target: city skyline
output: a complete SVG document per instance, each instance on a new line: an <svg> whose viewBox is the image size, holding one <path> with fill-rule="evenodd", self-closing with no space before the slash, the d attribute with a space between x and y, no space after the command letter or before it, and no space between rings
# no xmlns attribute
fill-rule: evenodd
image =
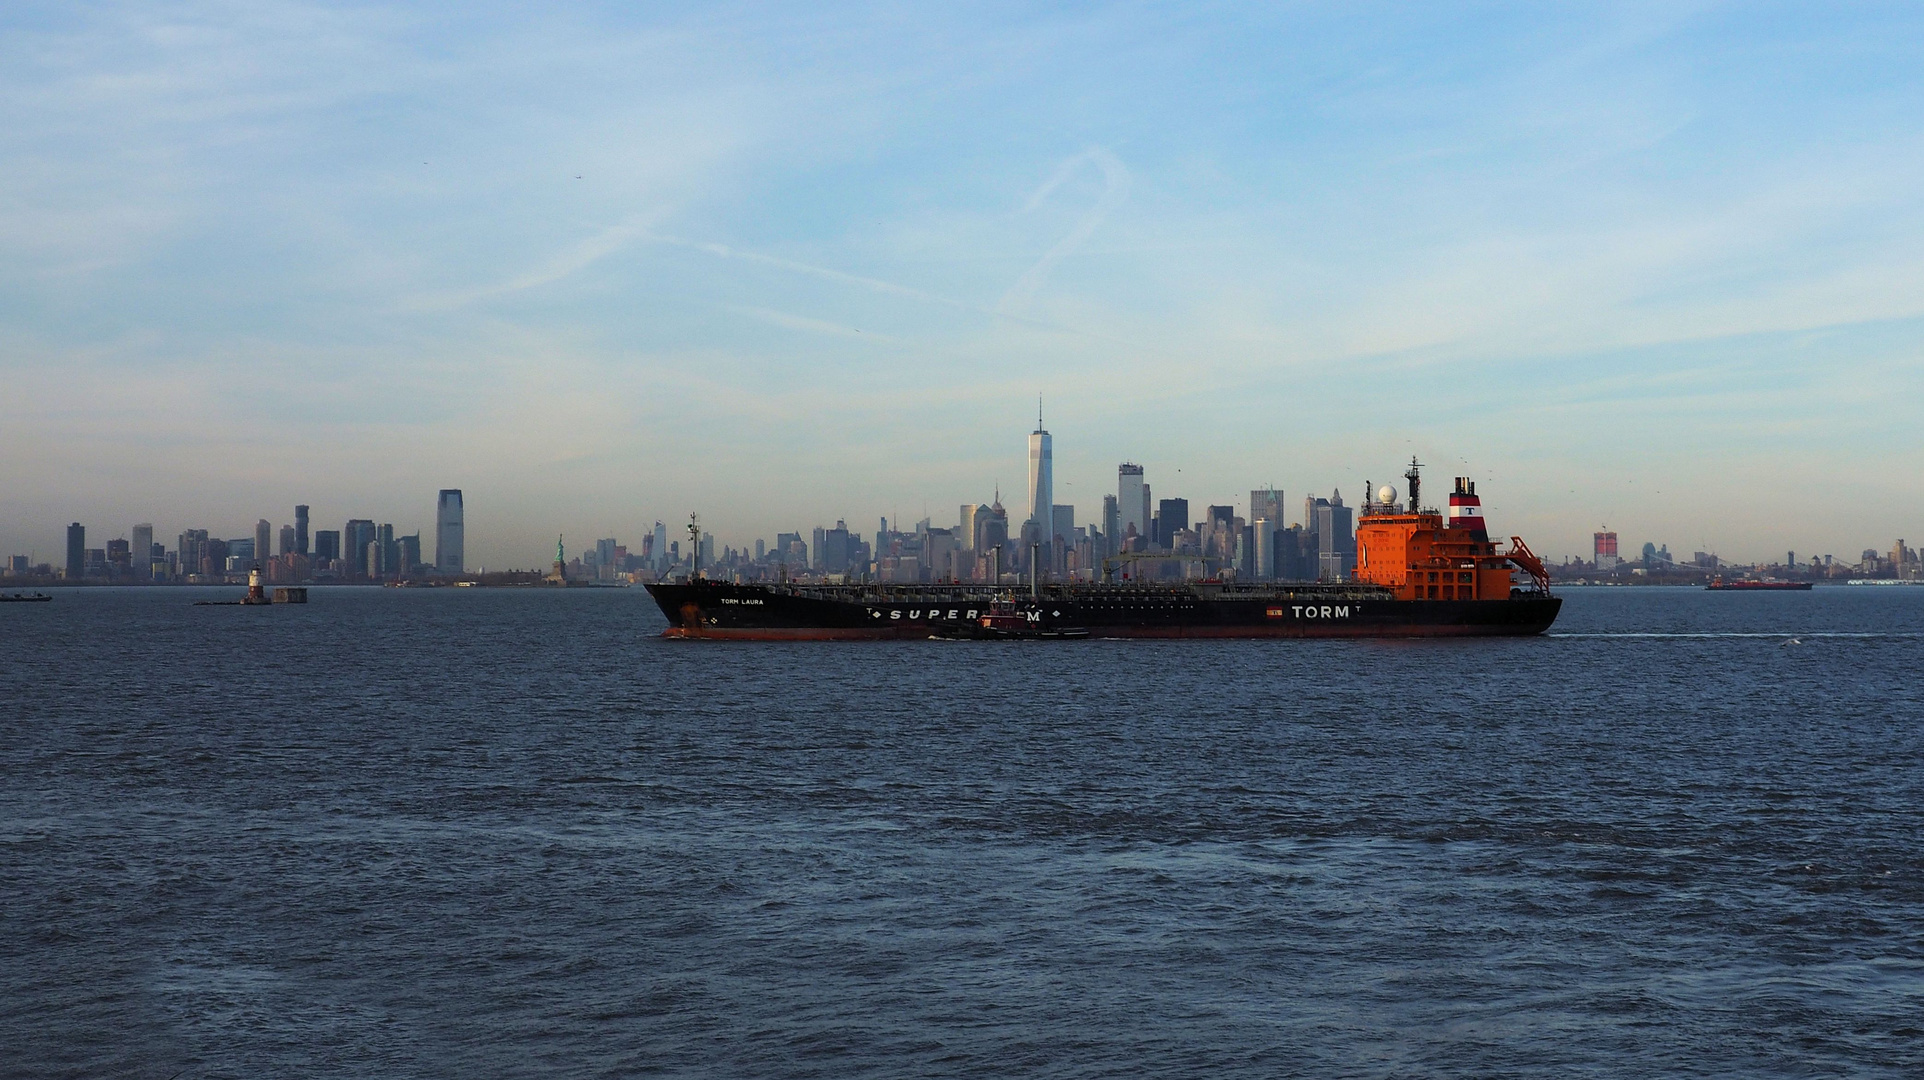
<svg viewBox="0 0 1924 1080"><path fill-rule="evenodd" d="M1098 522L1118 461L1143 463L1156 492L1206 507L1263 484L1359 496L1413 456L1481 484L1494 522L1553 555L1582 555L1597 529L1753 562L1789 549L1842 555L1924 532L1924 452L1913 435L1924 374L1924 150L1911 123L1924 99L1918 12L1600 6L1502 12L1355 8L909 12L884 20L861 8L660 13L558 9L535 30L501 12L394 17L376 10L26 7L0 17L0 89L14 121L0 140L0 448L0 549L58 559L69 521L121 535L139 521L249 536L264 509L308 503L328 522L356 514L433 534L422 495L457 486L471 496L468 565L539 565L554 535L636 535L694 512L737 544L835 520L904 519L1026 487L1011 440L1040 392L1053 430L1052 500Z"/></svg>
<svg viewBox="0 0 1924 1080"><path fill-rule="evenodd" d="M1332 485L1329 497L1319 496L1315 487L1294 486L1294 490L1308 491L1302 511L1293 511L1287 495L1290 485L1268 483L1212 498L1194 498L1168 489L1181 481L1181 469L1159 489L1152 474L1141 462L1125 460L1115 465L1110 492L1095 492L1096 505L1078 510L1075 503L1052 503L1050 528L1072 541L1078 513L1088 529L1115 530L1115 545L1136 529L1136 518L1120 506L1138 501L1144 521L1179 508L1179 522L1162 524L1164 529L1182 529L1199 522L1205 504L1226 506L1253 527L1258 519L1267 519L1271 531L1297 525L1314 534L1320 523L1328 536L1329 502L1343 507L1342 486ZM381 525L384 544L402 535L418 546L413 562L436 575L456 575L487 562L473 563L466 558L465 498L461 489L442 488L436 493L428 527L415 526L413 535L401 534L394 524ZM1028 495L1021 504L1004 506L1008 541L1017 550L1025 544L1022 525L1035 519L1035 508L1052 490L1053 440L1038 414L1037 427L1028 435L1027 456ZM811 525L791 522L756 531L750 529L724 533L703 514L703 551L718 545L745 552L786 535L798 535L812 528L817 541L810 558L818 554L821 534L831 521L841 526L852 519L846 514L819 514ZM292 522L278 525L279 547L272 546L276 528L273 518L258 518L245 537L238 535L223 543L253 544L249 554L267 544L269 550L309 552L310 504L293 504ZM648 523L646 512L617 527L580 529L573 535L598 537L594 544L607 548L624 535L642 538L659 548L685 532L686 516L671 514ZM1796 547L1753 553L1736 553L1710 544L1653 537L1626 541L1632 547L1662 550L1665 562L1671 558L1670 546L1676 542L1679 564L1683 553L1713 556L1723 564L1773 565L1779 553L1794 553ZM946 509L877 514L872 520L895 531L923 519L942 529L960 529L962 535L972 535L971 516L986 505L964 499L956 522L945 521ZM59 529L65 533L57 556L41 557L39 548L15 548L10 557L25 556L34 564L50 562L59 568L81 565L87 552L100 550L84 540L87 524L78 520ZM372 532L352 543L341 539L359 528L376 529L374 518L352 518L339 530L316 529L316 539L325 544L328 534L347 552L347 560L359 576L369 573L358 551L374 538ZM1614 555L1619 531L1600 523L1575 551L1545 550L1552 562L1587 561L1602 553L1605 535ZM1859 544L1805 545L1803 563L1813 556L1847 565L1891 538L1865 537ZM1340 520L1347 521L1354 508L1387 486L1396 499L1406 498L1405 482L1391 475L1382 481L1367 478L1353 486L1348 509L1339 509ZM125 544L132 533L131 550L138 552L143 531L149 541L167 529L144 520L116 533L110 525L93 539L105 540L108 535ZM549 564L524 552L493 560L495 569L537 569ZM1169 546L1166 532L1138 530L1134 532L1161 546ZM850 536L860 536L866 524L858 517L847 528ZM232 530L199 530L217 541ZM1903 551L1908 533L1895 536L1897 548ZM395 515L405 522L413 521L404 513ZM993 498L1000 505L999 484ZM540 550L545 555L550 550L544 541ZM1506 527L1499 518L1499 533Z"/></svg>

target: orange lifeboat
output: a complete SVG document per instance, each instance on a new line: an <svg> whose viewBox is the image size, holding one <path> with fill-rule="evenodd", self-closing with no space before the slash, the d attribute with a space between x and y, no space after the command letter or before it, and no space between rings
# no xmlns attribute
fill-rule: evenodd
<svg viewBox="0 0 1924 1080"><path fill-rule="evenodd" d="M1520 537L1511 537L1511 549L1500 553L1489 538L1474 483L1466 477L1456 477L1447 519L1436 510L1420 508L1420 464L1413 459L1408 473L1410 501L1408 510L1393 502L1394 492L1389 488L1366 502L1356 530L1357 552L1354 579L1394 590L1398 600L1508 600L1512 595L1512 573L1517 568L1528 574L1537 593L1548 593L1548 572Z"/></svg>

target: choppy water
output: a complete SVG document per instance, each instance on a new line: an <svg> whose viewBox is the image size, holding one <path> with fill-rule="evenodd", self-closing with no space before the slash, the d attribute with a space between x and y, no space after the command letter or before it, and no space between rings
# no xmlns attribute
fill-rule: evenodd
<svg viewBox="0 0 1924 1080"><path fill-rule="evenodd" d="M1910 1076L1924 1075L1924 693L1924 588L1743 595L1663 590L1572 590L1555 636L1516 642L666 643L642 591L331 590L299 609L190 608L187 590L84 590L0 612L0 1073L27 1076L1141 1076Z"/></svg>

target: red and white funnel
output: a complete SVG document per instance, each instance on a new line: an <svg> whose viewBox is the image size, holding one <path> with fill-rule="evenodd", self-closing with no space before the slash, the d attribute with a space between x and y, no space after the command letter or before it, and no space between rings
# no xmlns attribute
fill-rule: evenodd
<svg viewBox="0 0 1924 1080"><path fill-rule="evenodd" d="M1449 502L1447 527L1451 529L1461 529L1469 531L1473 539L1487 542L1488 536L1479 496L1475 492L1474 484L1468 477L1457 477Z"/></svg>

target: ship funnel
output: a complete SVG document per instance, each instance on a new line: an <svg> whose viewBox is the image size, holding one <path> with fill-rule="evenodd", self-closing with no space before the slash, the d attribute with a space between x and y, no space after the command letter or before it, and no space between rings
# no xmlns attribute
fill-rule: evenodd
<svg viewBox="0 0 1924 1080"><path fill-rule="evenodd" d="M1466 477L1456 477L1453 491L1450 497L1447 528L1467 530L1474 540L1487 541L1488 535L1479 497L1475 492L1474 482Z"/></svg>

